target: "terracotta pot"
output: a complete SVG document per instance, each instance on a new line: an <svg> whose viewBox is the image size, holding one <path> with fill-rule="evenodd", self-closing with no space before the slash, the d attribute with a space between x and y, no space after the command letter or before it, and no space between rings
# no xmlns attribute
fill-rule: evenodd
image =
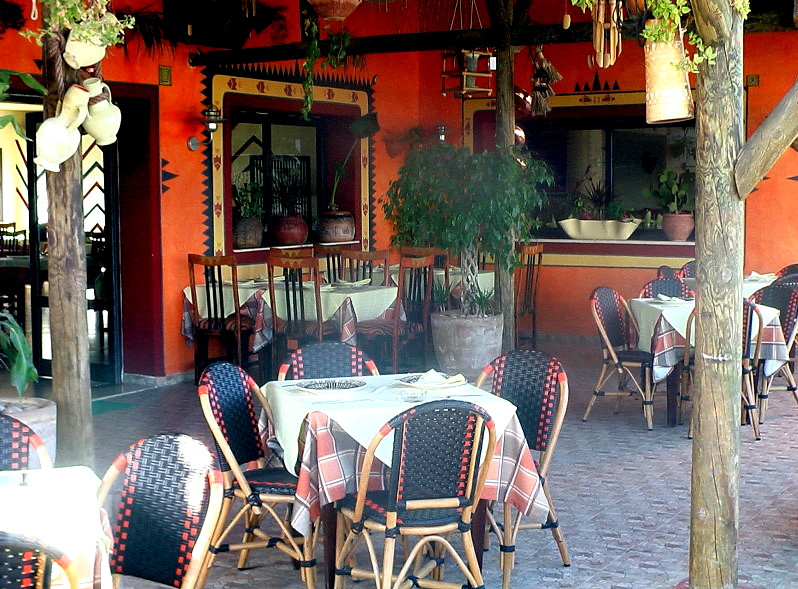
<svg viewBox="0 0 798 589"><path fill-rule="evenodd" d="M262 245L263 231L263 224L259 218L249 218L245 219L239 219L234 226L234 231L233 240L235 249L244 249L260 247Z"/></svg>
<svg viewBox="0 0 798 589"><path fill-rule="evenodd" d="M682 213L680 214L663 214L662 228L665 233L667 238L672 241L686 241L689 237L693 230L695 225L692 213Z"/></svg>
<svg viewBox="0 0 798 589"><path fill-rule="evenodd" d="M319 241L323 243L353 241L355 236L355 222L351 213L345 211L331 210L321 214L317 229Z"/></svg>
<svg viewBox="0 0 798 589"><path fill-rule="evenodd" d="M646 102L646 119L648 124L673 122L694 118L694 106L687 72L672 65L681 61L685 57L683 41L679 39L668 43L647 41L644 48L645 58Z"/></svg>
<svg viewBox="0 0 798 589"><path fill-rule="evenodd" d="M318 15L326 20L335 21L342 21L352 13L359 5L362 0L308 0Z"/></svg>
<svg viewBox="0 0 798 589"><path fill-rule="evenodd" d="M303 243L307 240L308 232L308 226L304 219L301 215L273 215L269 221L268 230L272 245L298 245Z"/></svg>

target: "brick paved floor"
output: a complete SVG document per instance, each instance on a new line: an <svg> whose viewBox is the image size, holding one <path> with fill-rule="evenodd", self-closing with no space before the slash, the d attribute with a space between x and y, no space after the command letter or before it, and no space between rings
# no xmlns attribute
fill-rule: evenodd
<svg viewBox="0 0 798 589"><path fill-rule="evenodd" d="M686 426L665 427L664 397L656 397L654 431L646 431L639 403L624 400L619 413L613 415L614 399L600 399L587 423L581 421L600 364L597 346L541 344L540 348L560 357L568 374L572 397L549 478L560 521L572 558L572 567L564 568L549 531L525 530L519 538L512 584L514 588L646 589L671 588L687 576L689 535L690 441L686 439ZM761 441L755 442L748 426L741 429L739 584L758 589L798 588L798 518L795 506L798 495L798 408L787 393L773 393ZM193 385L185 384L147 390L94 402L97 466L100 473L127 444L144 436L163 431L184 431L209 442ZM249 571L236 571L233 555L221 555L209 577L208 588L258 587L271 589L303 587L288 561L282 554L275 550L251 552ZM496 544L485 556L486 588L501 587ZM146 584L126 579L122 586L143 588Z"/></svg>

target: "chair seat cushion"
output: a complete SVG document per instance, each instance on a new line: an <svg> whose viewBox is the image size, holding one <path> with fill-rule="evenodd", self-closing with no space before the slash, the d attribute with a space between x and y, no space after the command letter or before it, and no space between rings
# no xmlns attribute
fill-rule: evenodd
<svg viewBox="0 0 798 589"><path fill-rule="evenodd" d="M372 320L357 321L356 327L357 333L367 336L392 336L394 325L393 320L387 319L372 319ZM421 332L423 331L421 323L412 323L400 321L399 326L399 335Z"/></svg>
<svg viewBox="0 0 798 589"><path fill-rule="evenodd" d="M639 363L651 366L653 362L653 355L649 352L642 351L642 350L631 349L629 350L621 350L615 351L619 361L623 363Z"/></svg>
<svg viewBox="0 0 798 589"><path fill-rule="evenodd" d="M281 468L265 468L249 470L244 472L247 481L254 492L262 494L295 495L297 486L297 478L285 469ZM238 483L234 481L233 487L238 488Z"/></svg>
<svg viewBox="0 0 798 589"><path fill-rule="evenodd" d="M461 508L448 508L446 509L399 510L397 514L399 526L412 526L425 525L429 526L440 525L457 522L461 517ZM367 493L364 509L364 518L373 521L385 524L388 501L388 491L372 491ZM356 495L349 495L337 503L337 508L346 508L354 511Z"/></svg>

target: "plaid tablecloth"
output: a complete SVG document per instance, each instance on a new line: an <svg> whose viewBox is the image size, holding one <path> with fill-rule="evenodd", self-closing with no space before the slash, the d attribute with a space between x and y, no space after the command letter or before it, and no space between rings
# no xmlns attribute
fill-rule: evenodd
<svg viewBox="0 0 798 589"><path fill-rule="evenodd" d="M108 556L112 543L112 535L107 515L96 502L96 492L101 481L87 466L76 466L60 468L25 470L25 486L21 485L23 471L0 471L0 529L7 532L38 538L43 543L63 551L75 568L78 577L80 589L113 589L113 584L108 560ZM67 580L63 574L54 567L51 588L70 588Z"/></svg>
<svg viewBox="0 0 798 589"><path fill-rule="evenodd" d="M683 325L673 326L661 312L668 307L648 299L632 299L629 304L639 324L641 336L638 344L641 350L654 352L654 366L653 373L655 383L664 380L674 367L684 358L685 330ZM762 305L758 305L765 324L762 331L762 340L760 346L760 359L764 360L765 376L773 375L788 359L788 352L780 323L778 310ZM644 306L649 311L655 309L661 311L653 314L644 311ZM650 340L643 336L644 333L653 334ZM675 313L674 317L681 317L682 313ZM692 310L692 306L688 306L687 313ZM651 321L655 321L652 327Z"/></svg>
<svg viewBox="0 0 798 589"><path fill-rule="evenodd" d="M358 420L359 429L368 428L369 432L359 431L353 436L328 414L320 403L319 410L309 412L305 418L304 450L298 472L298 489L292 517L292 525L299 533L307 533L312 521L320 515L322 506L356 492L365 446L354 438L370 440L386 420L381 417L373 420ZM509 503L541 523L548 515L548 505L541 488L535 464L515 412L511 411L496 420L496 432L499 437L495 452L490 462L488 477L481 498ZM388 466L375 460L375 468L370 475L372 489L382 489L387 481ZM282 412L273 398L281 391L274 385L287 383L267 383L264 387L277 422ZM462 387L463 400L479 404L476 394L491 396L470 385ZM281 445L297 444L296 428L291 425L280 441ZM346 411L347 403L328 404L327 411L331 413ZM394 405L395 414L407 409L408 405ZM363 380L377 379L381 383L387 376L377 377L364 377ZM374 390L375 404L379 404L380 393ZM396 379L397 375L389 375L389 380ZM290 419L295 421L296 415L290 415ZM286 453L296 456L296 452Z"/></svg>
<svg viewBox="0 0 798 589"><path fill-rule="evenodd" d="M356 330L356 320L387 318L392 314L397 291L395 287L372 286L362 287L336 287L323 287L321 294L323 320L334 325L340 341L353 345L357 345ZM254 325L254 345L253 350L257 352L271 341L273 336L271 310L268 303L269 295L268 287L261 284L256 286L239 286L240 314L251 319ZM181 332L189 346L193 340L193 323L191 317L192 306L190 288L184 288L183 314L181 325Z"/></svg>

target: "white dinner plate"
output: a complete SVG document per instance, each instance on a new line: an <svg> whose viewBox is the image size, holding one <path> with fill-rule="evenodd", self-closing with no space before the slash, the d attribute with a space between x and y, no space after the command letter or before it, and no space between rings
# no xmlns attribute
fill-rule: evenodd
<svg viewBox="0 0 798 589"><path fill-rule="evenodd" d="M403 377L397 380L395 384L401 387L408 387L429 390L437 390L458 387L466 384L466 381L449 382L429 383L431 382L421 383L417 382L424 374L415 374ZM450 379L449 375L441 373L441 378Z"/></svg>
<svg viewBox="0 0 798 589"><path fill-rule="evenodd" d="M317 380L311 380L302 382L295 387L301 391L314 393L340 391L356 391L366 387L367 383L359 380L337 379L321 379Z"/></svg>

